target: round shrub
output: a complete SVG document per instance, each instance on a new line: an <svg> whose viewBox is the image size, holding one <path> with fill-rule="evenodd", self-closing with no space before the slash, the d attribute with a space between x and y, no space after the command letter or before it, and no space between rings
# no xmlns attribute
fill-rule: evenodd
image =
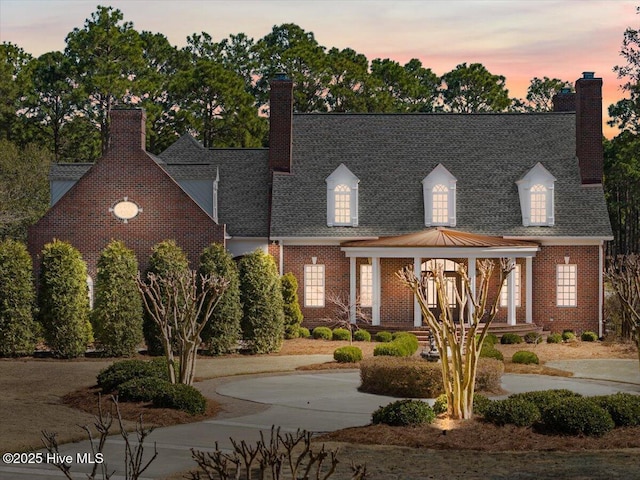
<svg viewBox="0 0 640 480"><path fill-rule="evenodd" d="M594 342L598 340L598 336L595 332L589 331L584 331L581 336L581 340L585 342Z"/></svg>
<svg viewBox="0 0 640 480"><path fill-rule="evenodd" d="M359 390L363 392L397 397L412 398L435 398L444 391L440 364L425 361L418 358L403 358L387 356L379 356L364 359L360 364L360 373L361 383Z"/></svg>
<svg viewBox="0 0 640 480"><path fill-rule="evenodd" d="M486 421L499 425L511 424L521 427L527 427L531 426L539 421L541 417L540 411L535 404L522 398L509 397L507 399L490 402L483 410L483 415Z"/></svg>
<svg viewBox="0 0 640 480"><path fill-rule="evenodd" d="M311 337L311 333L308 328L304 327L299 327L298 332L299 339L300 338L309 338Z"/></svg>
<svg viewBox="0 0 640 480"><path fill-rule="evenodd" d="M537 355L533 352L527 351L518 351L513 354L512 359L512 363L525 364L539 364L539 359Z"/></svg>
<svg viewBox="0 0 640 480"><path fill-rule="evenodd" d="M400 400L389 404L376 410L371 417L374 424L384 424L392 426L414 426L432 423L435 418L435 414L432 408L425 402L418 400Z"/></svg>
<svg viewBox="0 0 640 480"><path fill-rule="evenodd" d="M513 333L506 333L501 337L500 342L502 344L519 344L523 342L523 340L521 336L517 334Z"/></svg>
<svg viewBox="0 0 640 480"><path fill-rule="evenodd" d="M332 335L331 339L335 341L348 341L351 339L351 335L350 331L344 328L336 328L332 331Z"/></svg>
<svg viewBox="0 0 640 480"><path fill-rule="evenodd" d="M562 343L563 339L562 334L556 333L551 333L547 338L547 343Z"/></svg>
<svg viewBox="0 0 640 480"><path fill-rule="evenodd" d="M499 339L496 335L492 333L488 333L485 337L485 339L483 345L495 345L495 344L499 343Z"/></svg>
<svg viewBox="0 0 640 480"><path fill-rule="evenodd" d="M432 407L433 410L436 415L441 415L439 414L447 413L448 409L448 402L447 395L443 393L436 398Z"/></svg>
<svg viewBox="0 0 640 480"><path fill-rule="evenodd" d="M167 388L153 399L153 405L156 407L177 409L188 413L192 415L204 414L206 410L206 399L197 389L192 386L183 384L170 384Z"/></svg>
<svg viewBox="0 0 640 480"><path fill-rule="evenodd" d="M374 356L385 356L383 355L391 356L408 357L413 355L417 351L419 346L417 338L415 335L410 334L398 335L395 340L379 345L374 348Z"/></svg>
<svg viewBox="0 0 640 480"><path fill-rule="evenodd" d="M608 411L617 427L631 427L640 425L640 396L627 393L619 393L611 395L591 398L592 400L607 411Z"/></svg>
<svg viewBox="0 0 640 480"><path fill-rule="evenodd" d="M563 330L562 337L563 341L568 342L574 341L576 338L574 331L566 330L564 332Z"/></svg>
<svg viewBox="0 0 640 480"><path fill-rule="evenodd" d="M371 340L371 335L368 331L363 329L358 329L360 330L355 331L353 336L353 340L356 341L370 342Z"/></svg>
<svg viewBox="0 0 640 480"><path fill-rule="evenodd" d="M391 342L393 338L391 333L386 331L379 331L381 332L377 332L374 338L376 342Z"/></svg>
<svg viewBox="0 0 640 480"><path fill-rule="evenodd" d="M120 400L136 402L150 402L157 396L161 394L170 387L171 383L164 379L153 377L138 377L123 383L118 386L118 397Z"/></svg>
<svg viewBox="0 0 640 480"><path fill-rule="evenodd" d="M314 339L332 340L332 334L333 336L331 329L327 327L321 326L314 328L312 334Z"/></svg>
<svg viewBox="0 0 640 480"><path fill-rule="evenodd" d="M354 363L358 362L363 359L363 355L361 349L357 347L353 346L345 346L335 350L333 355L336 362L341 363Z"/></svg>
<svg viewBox="0 0 640 480"><path fill-rule="evenodd" d="M604 409L591 399L584 397L577 397L575 398L566 398L562 401L553 403L542 409L541 416L542 426L545 432L566 435L578 435L582 434L590 436L601 436L613 429L615 424L609 412Z"/></svg>
<svg viewBox="0 0 640 480"><path fill-rule="evenodd" d="M579 398L583 396L570 390L566 389L552 389L550 390L525 392L511 395L508 398L520 398L528 401L534 404L540 408L544 408L545 406L558 401L561 401L567 398Z"/></svg>
<svg viewBox="0 0 640 480"><path fill-rule="evenodd" d="M168 374L166 362L165 358L160 358L155 361L145 361L136 359L119 361L113 364L100 372L97 377L97 383L104 393L112 392L120 385L135 378L152 377L168 380Z"/></svg>
<svg viewBox="0 0 640 480"><path fill-rule="evenodd" d="M473 411L475 414L484 415L484 413L489 404L492 402L489 398L485 396L480 394L474 393L473 406Z"/></svg>
<svg viewBox="0 0 640 480"><path fill-rule="evenodd" d="M530 332L526 334L525 334L523 338L525 342L525 343L532 344L538 344L542 342L542 337L539 333L535 332Z"/></svg>
<svg viewBox="0 0 640 480"><path fill-rule="evenodd" d="M504 360L504 355L491 344L484 343L480 352L480 358L490 358L502 361Z"/></svg>

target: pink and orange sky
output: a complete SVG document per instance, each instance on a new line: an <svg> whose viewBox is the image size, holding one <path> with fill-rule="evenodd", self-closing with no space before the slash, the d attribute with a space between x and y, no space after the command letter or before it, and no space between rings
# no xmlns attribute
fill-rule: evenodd
<svg viewBox="0 0 640 480"><path fill-rule="evenodd" d="M269 33L274 25L293 23L314 34L319 43L325 47L352 48L369 59L388 58L404 63L412 58L418 58L440 76L463 62L484 64L490 72L505 76L511 97L525 98L530 79L545 76L574 81L585 71L593 71L603 79L603 109L605 113L608 106L624 96L618 80L612 70L613 66L624 62L619 53L624 31L627 27L639 28L640 18L634 11L640 1L616 0L394 0L325 0L321 1L279 0L0 0L0 41L14 43L35 56L53 50L64 50L66 35L76 27L81 27L99 3L120 9L136 29L163 33L176 47L184 46L186 37L192 33L206 31L216 40L242 32L256 40ZM605 135L612 138L618 131L605 125Z"/></svg>

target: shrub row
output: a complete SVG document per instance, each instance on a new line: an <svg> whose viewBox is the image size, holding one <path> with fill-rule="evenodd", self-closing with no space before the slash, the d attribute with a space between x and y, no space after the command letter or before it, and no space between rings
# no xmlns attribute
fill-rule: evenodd
<svg viewBox="0 0 640 480"><path fill-rule="evenodd" d="M415 335L405 332L396 332L392 337L392 341L384 343L375 347L374 352L374 356L384 356L407 357L414 355L417 351L419 346L417 338Z"/></svg>

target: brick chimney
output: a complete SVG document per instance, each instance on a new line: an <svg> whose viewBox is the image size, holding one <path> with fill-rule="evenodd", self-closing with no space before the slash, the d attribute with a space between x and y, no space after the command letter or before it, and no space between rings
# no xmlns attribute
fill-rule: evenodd
<svg viewBox="0 0 640 480"><path fill-rule="evenodd" d="M583 77L577 80L575 85L576 91L576 154L579 160L580 172L583 185L602 184L604 156L602 138L602 78L594 78L594 72L584 72Z"/></svg>
<svg viewBox="0 0 640 480"><path fill-rule="evenodd" d="M570 88L564 86L560 92L553 96L552 100L553 104L553 112L572 112L576 111L576 94L572 92Z"/></svg>
<svg viewBox="0 0 640 480"><path fill-rule="evenodd" d="M293 103L293 82L284 74L277 74L270 84L270 120L269 147L269 166L271 171L280 172L291 172L292 156L292 125Z"/></svg>
<svg viewBox="0 0 640 480"><path fill-rule="evenodd" d="M110 133L108 150L122 151L141 150L146 150L146 115L143 109L135 108L137 109L113 109L110 113Z"/></svg>

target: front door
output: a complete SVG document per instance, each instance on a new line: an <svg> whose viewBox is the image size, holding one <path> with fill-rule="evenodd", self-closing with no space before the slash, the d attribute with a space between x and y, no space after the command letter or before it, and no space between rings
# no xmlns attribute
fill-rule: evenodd
<svg viewBox="0 0 640 480"><path fill-rule="evenodd" d="M462 281L460 276L457 272L457 264L450 260L433 259L423 264L423 275L427 274L426 272L433 267L433 262L437 262L441 264L444 270L443 274L445 278L447 298L451 312L453 320L459 323L462 313L458 299L458 295L463 296ZM427 295L428 307L438 320L442 312L438 301L434 278L430 277L427 283Z"/></svg>

